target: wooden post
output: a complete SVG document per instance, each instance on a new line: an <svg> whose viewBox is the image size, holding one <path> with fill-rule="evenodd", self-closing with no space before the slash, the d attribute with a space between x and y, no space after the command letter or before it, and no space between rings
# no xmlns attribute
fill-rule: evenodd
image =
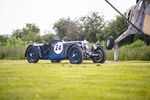
<svg viewBox="0 0 150 100"><path fill-rule="evenodd" d="M118 61L118 44L117 42L114 46L114 61Z"/></svg>

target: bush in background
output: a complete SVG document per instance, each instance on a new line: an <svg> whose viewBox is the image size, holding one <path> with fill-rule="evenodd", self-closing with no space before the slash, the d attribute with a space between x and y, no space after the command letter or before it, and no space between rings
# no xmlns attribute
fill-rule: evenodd
<svg viewBox="0 0 150 100"><path fill-rule="evenodd" d="M4 44L5 43L5 45L1 45L0 48L0 59L5 59L14 60L18 60L25 59L24 54L25 56L25 51L27 46L33 42L31 41L23 41L20 39L12 38L8 38L6 42L2 42Z"/></svg>
<svg viewBox="0 0 150 100"><path fill-rule="evenodd" d="M125 45L125 46L119 48L118 50L118 54L119 60L123 61L124 60L144 60L146 61L150 60L150 46L147 46L146 43L142 42L144 41L138 40L133 43L129 45ZM113 60L114 58L114 50L110 50L112 51L107 51L107 60Z"/></svg>
<svg viewBox="0 0 150 100"><path fill-rule="evenodd" d="M25 59L25 55L24 57L25 54L26 46L22 46L24 45L15 47L11 46L6 46L0 47L0 59L4 59L13 60L18 60Z"/></svg>

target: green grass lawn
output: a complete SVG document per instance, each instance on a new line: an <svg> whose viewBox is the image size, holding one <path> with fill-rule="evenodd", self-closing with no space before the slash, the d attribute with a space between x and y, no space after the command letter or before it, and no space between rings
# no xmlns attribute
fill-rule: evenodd
<svg viewBox="0 0 150 100"><path fill-rule="evenodd" d="M129 62L116 62L108 61L104 64L94 64L89 61L84 61L83 64L75 65L70 64L69 61L64 61L59 64L53 64L48 61L41 61L37 64L30 64L25 60L0 60L0 100L150 100L150 62L131 61Z"/></svg>

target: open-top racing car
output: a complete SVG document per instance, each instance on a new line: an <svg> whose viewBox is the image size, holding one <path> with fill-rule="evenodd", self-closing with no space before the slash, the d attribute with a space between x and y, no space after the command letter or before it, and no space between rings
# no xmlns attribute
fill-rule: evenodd
<svg viewBox="0 0 150 100"><path fill-rule="evenodd" d="M70 60L70 63L75 64L81 64L84 59L87 60L93 60L94 63L104 63L106 59L106 54L102 44L100 43L98 43L92 46L90 46L89 42L85 40L83 41L73 41L67 42L60 40L60 38L56 36L51 43L45 44L38 44L34 43L34 44L28 46L25 53L25 57L26 57L29 63L37 63L39 59L47 60L51 60L52 63L60 63L61 60L68 59Z"/></svg>

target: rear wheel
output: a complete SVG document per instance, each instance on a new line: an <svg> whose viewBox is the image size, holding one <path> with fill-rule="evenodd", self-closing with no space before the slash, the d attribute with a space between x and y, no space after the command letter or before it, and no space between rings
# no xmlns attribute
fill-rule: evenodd
<svg viewBox="0 0 150 100"><path fill-rule="evenodd" d="M98 57L94 57L93 60L94 63L104 63L106 59L106 53L104 49L105 48L98 46L100 47L96 47L98 48L94 50L94 53L100 55Z"/></svg>
<svg viewBox="0 0 150 100"><path fill-rule="evenodd" d="M51 63L60 63L62 61L60 60L56 59L58 60L51 60Z"/></svg>
<svg viewBox="0 0 150 100"><path fill-rule="evenodd" d="M83 54L82 50L79 46L75 45L71 47L68 53L68 57L70 61L70 63L75 64L79 64L83 62Z"/></svg>
<svg viewBox="0 0 150 100"><path fill-rule="evenodd" d="M26 55L27 59L29 63L37 63L39 59L39 55L37 47L31 46L32 47L28 48Z"/></svg>

